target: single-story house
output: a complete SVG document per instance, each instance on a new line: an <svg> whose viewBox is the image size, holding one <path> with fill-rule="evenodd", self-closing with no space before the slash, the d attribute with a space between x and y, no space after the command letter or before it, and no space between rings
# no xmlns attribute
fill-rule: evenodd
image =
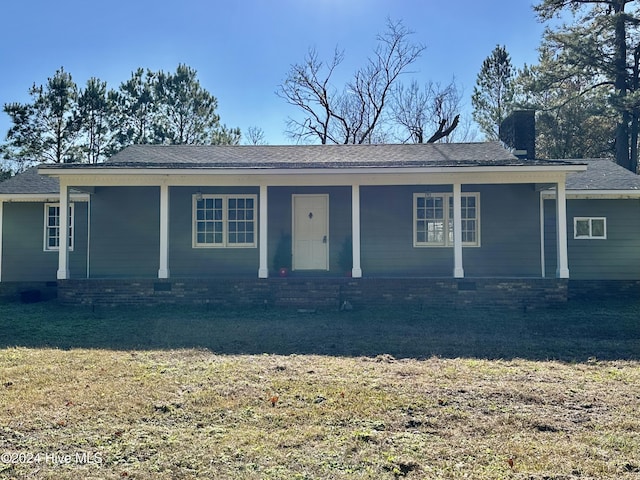
<svg viewBox="0 0 640 480"><path fill-rule="evenodd" d="M68 164L42 165L0 183L0 282L59 281L86 279L155 279L161 281L191 278L239 278L262 279L284 275L307 278L523 278L640 279L640 178L608 160L546 160L519 158L499 142L437 144L252 146L183 146L135 145L126 148L102 164Z"/></svg>

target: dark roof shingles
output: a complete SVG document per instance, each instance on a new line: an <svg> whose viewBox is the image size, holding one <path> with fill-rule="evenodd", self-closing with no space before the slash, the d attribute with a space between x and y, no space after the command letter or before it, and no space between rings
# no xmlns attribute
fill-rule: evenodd
<svg viewBox="0 0 640 480"><path fill-rule="evenodd" d="M103 164L95 165L60 165L52 168L238 168L251 168L255 169L276 168L331 168L433 166L480 165L518 165L523 163L497 142L483 142L481 143L441 144L388 144L366 145L305 145L283 146L199 146L135 145L125 148Z"/></svg>
<svg viewBox="0 0 640 480"><path fill-rule="evenodd" d="M33 167L0 183L0 194L59 194L59 184L58 179L41 175L38 174L38 167Z"/></svg>
<svg viewBox="0 0 640 480"><path fill-rule="evenodd" d="M640 176L620 166L613 161L608 159L585 159L579 161L588 165L587 171L572 174L567 177L566 186L567 190L640 190Z"/></svg>

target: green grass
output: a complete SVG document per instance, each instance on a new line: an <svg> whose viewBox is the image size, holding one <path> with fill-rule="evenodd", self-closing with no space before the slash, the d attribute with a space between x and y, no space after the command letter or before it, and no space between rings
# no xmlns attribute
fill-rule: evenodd
<svg viewBox="0 0 640 480"><path fill-rule="evenodd" d="M640 303L575 304L566 309L519 312L504 310L419 311L394 309L305 313L283 310L222 311L197 307L129 308L106 309L64 308L53 303L0 305L0 478L73 479L353 479L632 480L640 475Z"/></svg>

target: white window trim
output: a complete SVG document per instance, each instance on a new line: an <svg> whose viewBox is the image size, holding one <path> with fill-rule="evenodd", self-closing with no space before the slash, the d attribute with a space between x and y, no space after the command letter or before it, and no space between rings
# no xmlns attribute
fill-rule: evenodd
<svg viewBox="0 0 640 480"><path fill-rule="evenodd" d="M59 246L54 246L56 247L49 246L49 228L56 228L59 230L60 227L49 227L48 222L49 207L60 207L60 203L44 203L44 220L43 250L46 252L55 252L59 251ZM74 241L75 226L74 225L74 204L69 202L69 232L70 230L69 239L69 246L68 251L73 251L75 242ZM58 238L60 238L60 234L58 234Z"/></svg>
<svg viewBox="0 0 640 480"><path fill-rule="evenodd" d="M587 239L592 240L607 240L607 224L606 217L574 217L574 239L579 240L583 240ZM599 220L603 221L604 225L604 236L593 236L592 231L593 233L592 222L595 220ZM577 224L580 221L589 221L589 235L578 235Z"/></svg>
<svg viewBox="0 0 640 480"><path fill-rule="evenodd" d="M447 192L424 192L413 194L413 246L416 248L452 248L455 244L448 239L449 223L453 223L453 212L450 212L449 206L450 198L453 197L453 193ZM445 231L443 243L425 242L417 242L417 198L431 195L433 197L443 197L444 219L443 218ZM463 247L480 247L481 243L480 194L479 192L462 192L462 197L475 197L476 201L476 242L462 242Z"/></svg>
<svg viewBox="0 0 640 480"><path fill-rule="evenodd" d="M258 210L257 195L251 194L204 194L198 195L194 194L192 197L192 248L257 248L257 238L258 234L257 227L257 218ZM254 217L252 221L254 226L254 241L251 243L228 243L228 199L253 199L254 205L253 209ZM197 243L197 201L200 199L210 199L221 199L223 204L222 215L222 219L223 229L222 234L223 242L219 243Z"/></svg>

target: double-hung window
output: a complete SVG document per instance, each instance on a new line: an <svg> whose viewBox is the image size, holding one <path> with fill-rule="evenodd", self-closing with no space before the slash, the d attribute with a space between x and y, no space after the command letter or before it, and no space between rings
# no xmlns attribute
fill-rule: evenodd
<svg viewBox="0 0 640 480"><path fill-rule="evenodd" d="M606 239L606 217L574 217L574 239Z"/></svg>
<svg viewBox="0 0 640 480"><path fill-rule="evenodd" d="M453 218L454 211L453 202L453 195L449 193L415 193L413 209L414 215L414 246L418 247L431 246L453 246L454 241ZM467 246L479 246L479 224L480 216L479 193L462 193L461 198L461 205L462 245Z"/></svg>
<svg viewBox="0 0 640 480"><path fill-rule="evenodd" d="M49 203L45 204L44 215L44 251L55 251L59 250L60 242L60 208L59 204L53 204ZM69 218L68 222L69 238L68 246L70 251L73 251L74 241L74 204L69 204Z"/></svg>
<svg viewBox="0 0 640 480"><path fill-rule="evenodd" d="M256 215L257 197L253 195L193 195L193 247L256 247Z"/></svg>

